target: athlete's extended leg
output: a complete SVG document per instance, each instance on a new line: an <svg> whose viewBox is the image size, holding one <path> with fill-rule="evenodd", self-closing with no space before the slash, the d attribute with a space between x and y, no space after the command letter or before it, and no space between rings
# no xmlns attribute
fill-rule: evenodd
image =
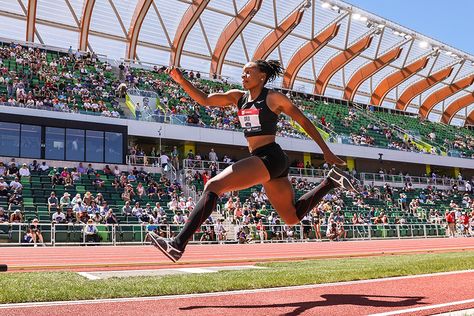
<svg viewBox="0 0 474 316"><path fill-rule="evenodd" d="M328 178L324 179L322 183L312 190L302 196L294 204L294 195L292 186L288 178L284 177L270 180L264 184L265 191L272 205L282 218L287 225L296 225L330 190L336 187L332 181Z"/></svg>
<svg viewBox="0 0 474 316"><path fill-rule="evenodd" d="M297 224L300 221L296 215L296 212L294 204L294 194L292 186L288 178L284 177L280 178L273 179L263 184L266 194L268 198L274 209L275 209L286 224L291 225Z"/></svg>
<svg viewBox="0 0 474 316"><path fill-rule="evenodd" d="M293 189L287 177L274 179L264 183L266 193L271 203L285 222L289 225L295 225L312 209L316 206L319 201L332 189L339 187L343 187L350 190L356 190L355 186L351 182L356 180L351 177L337 168L332 168L328 175L317 187L301 196L295 204L293 204Z"/></svg>
<svg viewBox="0 0 474 316"><path fill-rule="evenodd" d="M174 241L170 242L158 238L154 234L150 234L151 241L173 261L177 261L180 257L187 243L192 237L195 232L210 215L214 209L219 195L225 192L244 189L255 185L269 181L270 176L265 166L260 158L256 157L250 157L237 162L230 166L209 181L206 185L202 196L191 213L185 225Z"/></svg>

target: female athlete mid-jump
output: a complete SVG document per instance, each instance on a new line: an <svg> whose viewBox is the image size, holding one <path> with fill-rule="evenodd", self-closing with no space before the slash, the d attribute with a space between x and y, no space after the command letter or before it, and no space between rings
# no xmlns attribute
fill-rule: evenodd
<svg viewBox="0 0 474 316"><path fill-rule="evenodd" d="M247 91L231 90L225 93L205 94L188 81L178 69L170 67L166 71L196 102L203 106L212 106L223 107L232 105L237 106L239 120L247 140L250 153L250 157L243 159L228 167L219 174L208 181L201 197L178 236L171 240L161 238L156 234L150 231L148 239L169 258L175 262L180 259L188 242L196 231L214 210L219 196L226 192L245 189L258 184L263 184L266 195L274 208L287 225L295 225L332 189L336 187L343 187L349 190L356 190L353 184L354 179L337 168L331 169L325 179L315 188L305 194L295 203L293 189L288 177L289 167L289 159L275 140L278 118L281 113L286 114L299 124L318 145L323 152L325 161L332 165L344 165L344 161L333 154L313 124L284 94L265 88L265 84L273 80L282 73L282 67L278 61L271 61L257 60L246 64L243 69L242 78L242 86Z"/></svg>

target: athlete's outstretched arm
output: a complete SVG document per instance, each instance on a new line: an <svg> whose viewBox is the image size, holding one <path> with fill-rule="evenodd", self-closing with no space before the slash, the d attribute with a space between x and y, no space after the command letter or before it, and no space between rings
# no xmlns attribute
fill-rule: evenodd
<svg viewBox="0 0 474 316"><path fill-rule="evenodd" d="M289 116L301 126L315 142L316 142L323 152L325 161L326 161L330 164L345 165L345 162L334 154L329 148L312 122L302 113L300 109L295 106L286 96L278 92L272 92L268 97L273 111L280 112L284 113Z"/></svg>
<svg viewBox="0 0 474 316"><path fill-rule="evenodd" d="M244 92L236 89L227 91L226 93L215 93L208 95L202 91L197 88L190 82L184 77L180 70L172 66L172 67L167 68L165 72L170 75L173 80L181 86L190 97L198 103L203 106L213 106L222 107L232 105L236 105L239 99L244 93Z"/></svg>

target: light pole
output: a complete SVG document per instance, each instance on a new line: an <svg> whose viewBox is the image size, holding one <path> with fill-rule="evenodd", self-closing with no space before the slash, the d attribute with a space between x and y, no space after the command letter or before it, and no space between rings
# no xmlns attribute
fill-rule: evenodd
<svg viewBox="0 0 474 316"><path fill-rule="evenodd" d="M161 156L162 147L161 142L162 132L162 128L161 126L158 130L159 140L159 152Z"/></svg>

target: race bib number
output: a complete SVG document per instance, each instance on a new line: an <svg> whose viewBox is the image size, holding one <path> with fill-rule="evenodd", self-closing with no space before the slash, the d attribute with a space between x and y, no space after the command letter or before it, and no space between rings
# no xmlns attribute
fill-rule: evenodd
<svg viewBox="0 0 474 316"><path fill-rule="evenodd" d="M259 109L249 109L239 110L238 113L239 120L243 129L247 132L261 131L261 126L259 118Z"/></svg>

